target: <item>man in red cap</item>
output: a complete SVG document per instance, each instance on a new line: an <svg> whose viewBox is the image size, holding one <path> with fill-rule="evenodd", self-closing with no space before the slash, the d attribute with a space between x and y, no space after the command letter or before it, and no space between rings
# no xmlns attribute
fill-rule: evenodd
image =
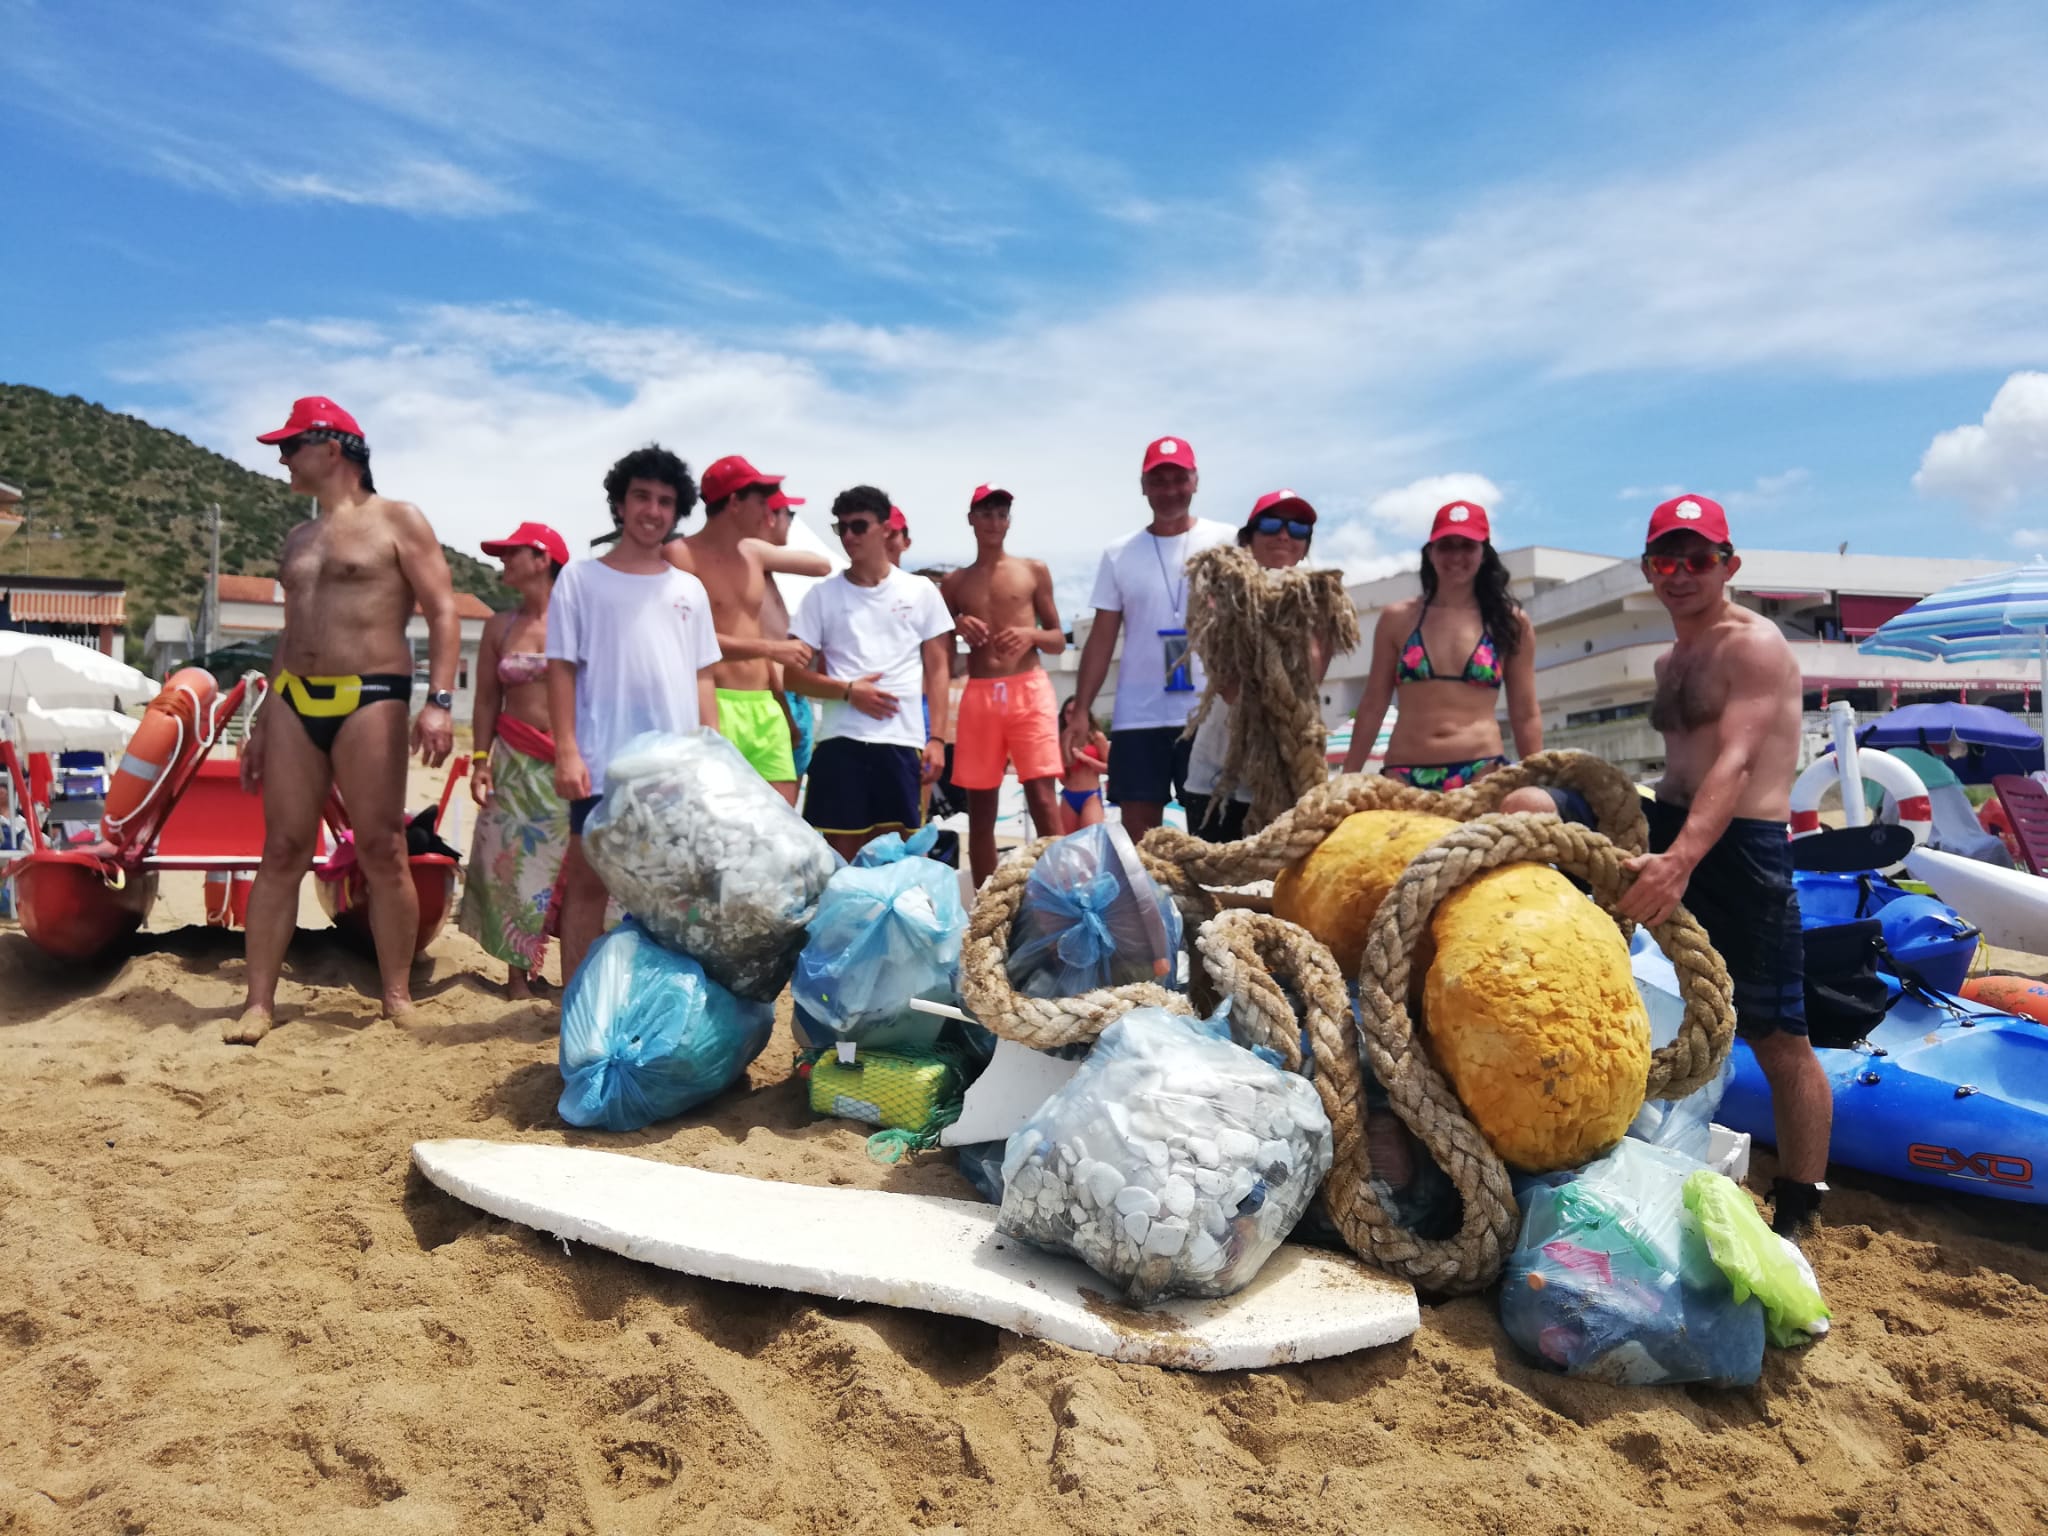
<svg viewBox="0 0 2048 1536"><path fill-rule="evenodd" d="M1192 517L1191 504L1199 485L1194 453L1184 438L1166 437L1149 443L1142 461L1140 487L1152 514L1148 526L1107 547L1101 559L1091 600L1096 614L1080 660L1074 708L1062 744L1065 759L1081 754L1093 730L1092 709L1116 651L1119 634L1124 636L1112 721L1108 799L1120 807L1125 828L1135 839L1161 823L1165 804L1184 787L1191 745L1182 736L1204 680L1186 638L1186 562L1198 552L1233 541L1235 530L1226 524Z"/></svg>
<svg viewBox="0 0 2048 1536"><path fill-rule="evenodd" d="M996 865L995 825L1000 788L1008 766L1013 763L1039 837L1057 835L1056 787L1063 760L1059 749L1056 694L1039 656L1059 654L1066 647L1048 567L1042 561L1009 555L1004 545L1011 525L1013 494L998 486L984 484L973 492L967 518L978 548L974 563L946 575L939 588L968 651L968 675L955 724L952 780L968 797L970 870L977 887Z"/></svg>
<svg viewBox="0 0 2048 1536"><path fill-rule="evenodd" d="M893 565L900 568L906 553L912 542L906 516L899 506L891 505L885 527L884 535L888 558Z"/></svg>
<svg viewBox="0 0 2048 1536"><path fill-rule="evenodd" d="M273 1027L277 980L296 922L299 888L310 863L329 787L339 789L352 826L355 857L366 878L385 1017L398 1018L410 1011L409 971L417 940L417 898L408 860L404 808L406 763L412 749L430 766L439 766L451 752L453 692L461 632L448 565L433 530L417 507L376 494L364 432L352 416L324 396L296 400L286 425L257 439L276 446L294 492L314 497L317 515L288 532L277 564L285 614L273 664L272 691L242 750L243 786L264 796L265 847L251 896L246 934L247 996L242 1014L222 1030L228 1043L256 1043ZM415 662L405 628L417 608L428 626L430 692L408 735Z"/></svg>
<svg viewBox="0 0 2048 1536"><path fill-rule="evenodd" d="M1617 905L1624 915L1649 925L1664 921L1682 901L1705 929L1732 975L1738 1034L1748 1041L1772 1089L1780 1175L1773 1183L1774 1228L1790 1236L1817 1215L1824 1185L1833 1110L1829 1083L1810 1045L1805 1009L1803 939L1788 844L1789 799L1800 747L1802 685L1798 662L1774 622L1730 600L1726 587L1740 567L1721 505L1703 496L1684 494L1654 508L1647 531L1642 570L1675 625L1676 643L1657 663L1651 722L1666 738L1666 768L1648 812L1651 852L1627 861L1636 880Z"/></svg>
<svg viewBox="0 0 2048 1536"><path fill-rule="evenodd" d="M783 666L802 667L809 648L785 635L772 638L763 631L762 615L772 571L821 578L831 573L830 562L821 555L785 547L767 537L783 476L760 473L743 456L731 455L708 466L700 483L707 523L680 544L709 595L723 658L714 669L718 729L790 804L796 804L797 779L790 718L776 696Z"/></svg>

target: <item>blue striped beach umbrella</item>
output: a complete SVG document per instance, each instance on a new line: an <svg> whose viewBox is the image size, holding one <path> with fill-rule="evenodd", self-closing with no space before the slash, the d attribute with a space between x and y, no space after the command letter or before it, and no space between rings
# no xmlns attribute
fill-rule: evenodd
<svg viewBox="0 0 2048 1536"><path fill-rule="evenodd" d="M1886 622L1857 646L1860 653L1960 663L2023 656L2038 658L2044 689L2048 691L2048 562L2039 558L2027 565L1958 583L1928 596Z"/></svg>

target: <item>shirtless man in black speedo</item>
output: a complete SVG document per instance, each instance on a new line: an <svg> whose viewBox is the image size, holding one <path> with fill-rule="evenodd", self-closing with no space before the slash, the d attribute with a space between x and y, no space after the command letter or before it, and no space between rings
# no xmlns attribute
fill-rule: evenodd
<svg viewBox="0 0 2048 1536"><path fill-rule="evenodd" d="M417 507L375 493L364 434L353 417L325 397L310 397L296 401L287 425L257 439L277 446L294 492L315 497L318 515L289 531L278 563L285 608L269 698L259 713L240 760L244 789L262 792L266 842L247 911L245 1008L222 1032L226 1042L254 1044L273 1028L277 980L296 922L299 888L310 863L330 784L341 791L365 879L386 1017L400 1018L410 1010L409 972L417 937L417 901L405 844L404 799L407 759L415 748L428 766L440 766L452 749L451 706L461 636L449 569L434 532ZM431 692L407 736L414 667L406 629L416 605L427 619Z"/></svg>
<svg viewBox="0 0 2048 1536"><path fill-rule="evenodd" d="M1704 928L1732 975L1738 1034L1749 1043L1772 1090L1780 1175L1773 1183L1774 1228L1791 1236L1817 1215L1824 1186L1833 1112L1830 1086L1809 1042L1804 1000L1803 939L1786 832L1800 740L1802 685L1797 659L1773 622L1730 601L1725 588L1739 568L1722 507L1703 496L1680 496L1654 509L1646 537L1643 572L1673 620L1677 643L1659 662L1651 722L1666 738L1666 769L1649 812L1650 852L1627 862L1637 879L1618 904L1624 916L1654 925L1683 903Z"/></svg>

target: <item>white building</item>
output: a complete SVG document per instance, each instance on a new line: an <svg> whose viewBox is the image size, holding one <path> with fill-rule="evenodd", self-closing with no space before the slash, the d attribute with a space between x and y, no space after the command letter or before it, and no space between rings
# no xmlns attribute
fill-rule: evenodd
<svg viewBox="0 0 2048 1536"><path fill-rule="evenodd" d="M1736 600L1774 620L1790 641L1805 682L1805 710L1818 717L1832 699L1848 699L1862 715L1877 715L1905 701L1959 698L2021 710L2036 706L2037 666L2026 658L1956 665L1859 654L1855 643L1919 599L1961 580L2006 569L2011 562L1745 549L1730 588ZM1536 629L1537 688L1547 747L1584 749L1641 776L1662 768L1662 740L1648 725L1656 659L1674 640L1668 617L1648 587L1636 559L1537 546L1502 551L1514 594L1528 611ZM1349 719L1364 691L1372 630L1384 607L1420 592L1414 571L1350 586L1365 641L1356 652L1334 659L1321 694L1323 717L1334 728ZM1051 663L1060 697L1072 694L1080 651L1092 614L1076 618L1074 646ZM1096 708L1107 716L1117 676L1113 666Z"/></svg>
<svg viewBox="0 0 2048 1536"><path fill-rule="evenodd" d="M214 597L218 611L217 643L222 646L266 638L283 630L283 588L272 578L222 574ZM472 719L475 667L484 625L493 611L473 594L458 591L455 596L461 634L453 716L458 723L468 723ZM416 610L407 627L422 697L427 684L428 636L425 618Z"/></svg>

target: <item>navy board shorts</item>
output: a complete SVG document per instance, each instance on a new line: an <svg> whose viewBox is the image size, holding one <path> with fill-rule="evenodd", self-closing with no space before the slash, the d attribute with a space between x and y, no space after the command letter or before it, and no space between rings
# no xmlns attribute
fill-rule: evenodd
<svg viewBox="0 0 2048 1536"><path fill-rule="evenodd" d="M1804 979L1804 943L1786 823L1736 817L1692 872L1682 904L1700 923L1731 974L1738 1035L1753 1040L1777 1032L1802 1037L1808 1036ZM1659 801L1645 802L1651 852L1667 852L1686 822L1686 808Z"/></svg>
<svg viewBox="0 0 2048 1536"><path fill-rule="evenodd" d="M809 770L803 805L804 819L821 833L854 835L916 828L920 825L922 754L907 746L834 737L816 742Z"/></svg>
<svg viewBox="0 0 2048 1536"><path fill-rule="evenodd" d="M569 829L571 837L580 837L588 820L603 798L602 794L589 795L569 801Z"/></svg>
<svg viewBox="0 0 2048 1536"><path fill-rule="evenodd" d="M1106 799L1113 804L1132 802L1163 805L1181 795L1190 763L1192 740L1186 737L1182 726L1113 730L1110 734L1111 753Z"/></svg>

